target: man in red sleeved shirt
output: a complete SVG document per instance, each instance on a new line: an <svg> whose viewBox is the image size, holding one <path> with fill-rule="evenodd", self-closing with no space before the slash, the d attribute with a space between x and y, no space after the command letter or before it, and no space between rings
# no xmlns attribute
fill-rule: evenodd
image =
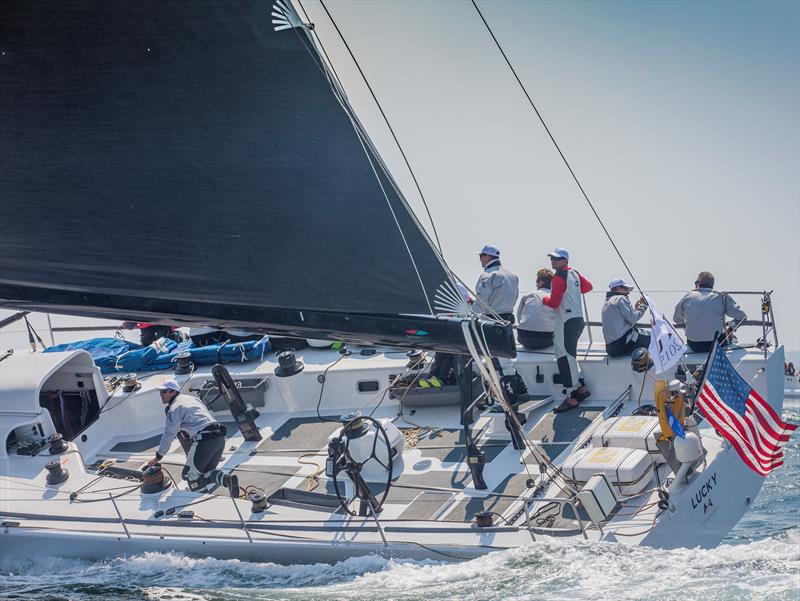
<svg viewBox="0 0 800 601"><path fill-rule="evenodd" d="M576 271L568 267L569 253L565 248L555 248L549 255L555 275L551 282L551 294L543 297L543 304L555 310L556 316L554 335L555 354L564 392L566 397L561 404L553 410L557 413L574 408L590 394L581 376L576 357L577 353L577 343L585 325L583 317L581 295L592 291L592 284Z"/></svg>

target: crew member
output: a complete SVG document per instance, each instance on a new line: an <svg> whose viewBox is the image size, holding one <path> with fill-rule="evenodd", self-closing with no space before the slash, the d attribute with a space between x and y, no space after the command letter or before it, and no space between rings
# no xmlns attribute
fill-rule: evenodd
<svg viewBox="0 0 800 601"><path fill-rule="evenodd" d="M530 350L536 350L546 348L553 345L553 335L555 324L555 310L543 304L543 298L551 293L551 282L554 275L553 271L549 269L541 269L537 272L536 281L536 291L526 295L521 298L517 307L516 316L518 324L518 338L523 347Z"/></svg>
<svg viewBox="0 0 800 601"><path fill-rule="evenodd" d="M563 388L562 392L567 396L562 403L553 410L558 413L572 409L589 396L590 392L581 376L577 360L577 343L585 326L581 304L581 295L592 291L592 284L576 271L569 267L569 253L565 248L556 247L548 256L555 274L551 283L551 294L543 297L543 303L556 311L554 338L555 354Z"/></svg>
<svg viewBox="0 0 800 601"><path fill-rule="evenodd" d="M519 280L517 276L503 267L500 261L500 251L496 246L486 245L479 252L480 263L483 268L483 273L479 276L475 290L478 298L472 307L479 313L490 315L495 314L504 320L514 323L513 311L517 300L519 289Z"/></svg>
<svg viewBox="0 0 800 601"><path fill-rule="evenodd" d="M695 352L707 352L711 350L716 335L719 342L723 345L729 344L732 334L732 330L726 331L725 319L726 315L740 322L746 320L746 314L729 294L713 290L715 280L713 274L707 271L699 272L695 284L695 289L687 293L679 302L675 308L673 319L676 325L685 324L687 343L691 350Z"/></svg>
<svg viewBox="0 0 800 601"><path fill-rule="evenodd" d="M196 397L181 393L181 388L175 380L167 380L158 387L162 403L165 405L166 425L154 458L149 461L148 465L158 464L166 454L175 438L182 432L191 440L191 446L187 454L187 462L182 471L182 476L189 484L190 490L197 490L214 482L230 489L232 496L238 496L238 481L235 475L228 476L216 469L224 450L226 430L225 426L216 421L204 404Z"/></svg>
<svg viewBox="0 0 800 601"><path fill-rule="evenodd" d="M605 341L607 354L612 357L623 356L628 356L637 348L648 348L651 338L638 330L637 323L647 309L647 304L644 298L640 298L633 307L628 296L635 286L629 285L624 279L618 278L611 281L609 285L609 291L606 295L606 300L602 310L602 328Z"/></svg>
<svg viewBox="0 0 800 601"><path fill-rule="evenodd" d="M500 259L500 251L495 245L485 245L478 253L480 263L484 271L479 277L475 289L477 297L472 306L475 312L491 317L496 316L506 321L514 323L515 319L513 312L516 304L519 291L519 277L502 267ZM506 398L511 405L517 405L523 398L527 398L527 390L522 379L517 373L513 363L510 359L498 359L495 363L501 374L501 382Z"/></svg>

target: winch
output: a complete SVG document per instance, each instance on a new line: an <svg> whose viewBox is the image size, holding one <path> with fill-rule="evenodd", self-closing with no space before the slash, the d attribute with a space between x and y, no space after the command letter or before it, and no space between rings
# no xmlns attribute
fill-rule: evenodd
<svg viewBox="0 0 800 601"><path fill-rule="evenodd" d="M647 372L654 364L647 348L636 348L631 355L631 366L634 372L641 373Z"/></svg>
<svg viewBox="0 0 800 601"><path fill-rule="evenodd" d="M59 433L55 433L47 438L47 443L50 445L48 450L51 455L57 455L66 452L68 449L68 444L63 440L63 436Z"/></svg>
<svg viewBox="0 0 800 601"><path fill-rule="evenodd" d="M155 464L143 470L142 475L142 483L140 486L140 490L142 494L157 494L169 488L170 484L169 482L165 481L164 472L160 464Z"/></svg>
<svg viewBox="0 0 800 601"><path fill-rule="evenodd" d="M68 470L64 469L58 459L53 459L45 465L47 471L46 482L47 486L56 486L66 481L69 476Z"/></svg>

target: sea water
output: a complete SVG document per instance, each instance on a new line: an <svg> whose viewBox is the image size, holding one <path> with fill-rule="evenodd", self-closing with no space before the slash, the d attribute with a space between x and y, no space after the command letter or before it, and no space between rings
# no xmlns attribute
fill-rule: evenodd
<svg viewBox="0 0 800 601"><path fill-rule="evenodd" d="M786 448L786 464L769 477L752 508L720 546L712 550L664 550L580 542L541 543L493 554L463 563L392 560L374 556L350 559L333 565L319 564L286 566L154 553L99 562L43 557L36 560L14 560L11 549L0 549L0 598L33 600L92 599L228 600L448 600L466 601L539 599L556 600L721 600L740 599L767 600L800 599L800 436L797 432ZM793 423L800 423L800 401L787 400L783 417Z"/></svg>

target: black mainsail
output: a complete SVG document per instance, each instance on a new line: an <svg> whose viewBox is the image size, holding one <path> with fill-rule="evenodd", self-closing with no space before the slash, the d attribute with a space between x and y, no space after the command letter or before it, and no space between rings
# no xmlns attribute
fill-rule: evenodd
<svg viewBox="0 0 800 601"><path fill-rule="evenodd" d="M128 319L248 326L270 332L466 352L458 319L438 316L437 293L452 296L452 277L355 120L329 82L322 62L288 4L274 3L264 0L115 2L83 0L55 4L13 0L0 4L0 303L37 310ZM514 354L510 328L491 324L482 329L491 348L499 355Z"/></svg>

